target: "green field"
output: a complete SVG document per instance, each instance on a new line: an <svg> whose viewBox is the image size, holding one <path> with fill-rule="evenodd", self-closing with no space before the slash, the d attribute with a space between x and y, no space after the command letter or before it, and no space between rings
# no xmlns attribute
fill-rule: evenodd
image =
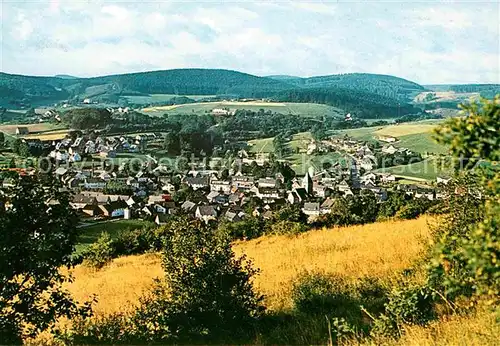
<svg viewBox="0 0 500 346"><path fill-rule="evenodd" d="M270 153L274 152L274 147L273 143L274 137L269 138L257 139L256 139L248 141L249 147L249 152L258 153Z"/></svg>
<svg viewBox="0 0 500 346"><path fill-rule="evenodd" d="M229 108L230 110L243 109L253 111L257 111L262 110L285 114L318 117L326 115L343 116L344 112L337 108L330 106L320 104L306 103L290 103L262 102L206 102L191 104L168 106L150 107L142 110L144 113L152 115L165 114L203 114L211 111L216 108Z"/></svg>
<svg viewBox="0 0 500 346"><path fill-rule="evenodd" d="M398 177L405 178L410 180L414 179L431 181L435 180L437 176L444 175L449 175L449 171L446 167L442 166L434 159L431 158L426 160L412 164L391 167L379 169L373 172L383 172L390 173Z"/></svg>
<svg viewBox="0 0 500 346"><path fill-rule="evenodd" d="M399 141L393 144L396 147L403 147L419 153L428 153L441 154L446 153L446 147L436 143L432 137L431 131L442 121L436 120L428 120L430 121L425 121L375 127L369 127L344 130L338 132L339 136L346 134L356 139L364 141L376 140L380 136L395 136Z"/></svg>
<svg viewBox="0 0 500 346"><path fill-rule="evenodd" d="M401 147L408 148L414 152L434 154L443 154L447 153L446 147L440 144L436 143L432 137L432 133L423 133L419 134L415 134L402 136L398 138L400 140L394 145L397 147Z"/></svg>
<svg viewBox="0 0 500 346"><path fill-rule="evenodd" d="M81 234L79 238L78 242L76 246L76 254L80 253L97 240L101 234L101 233L106 232L112 237L110 238L115 238L122 232L133 231L131 230L139 229L145 226L150 226L154 225L154 223L137 219L133 220L127 220L122 219L118 220L113 220L102 222L97 222L94 224L80 228Z"/></svg>
<svg viewBox="0 0 500 346"><path fill-rule="evenodd" d="M130 103L147 105L148 104L153 104L163 102L168 102L174 98L179 97L186 97L196 101L204 99L214 98L217 95L186 95L164 94L151 94L153 95L141 96L121 96L125 99Z"/></svg>

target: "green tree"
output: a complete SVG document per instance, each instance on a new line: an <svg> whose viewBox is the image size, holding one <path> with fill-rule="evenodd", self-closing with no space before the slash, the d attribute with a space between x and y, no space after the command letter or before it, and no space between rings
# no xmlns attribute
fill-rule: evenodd
<svg viewBox="0 0 500 346"><path fill-rule="evenodd" d="M498 302L498 295L500 291L500 267L498 259L500 255L499 237L500 173L499 167L494 163L500 159L500 143L498 133L500 129L500 94L492 100L482 99L480 103L474 103L462 106L465 112L464 116L450 119L436 131L437 139L448 146L456 158L465 159L469 169L476 162L484 162L481 166L457 173L457 177L448 187L448 196L444 204L445 213L435 231L436 245L433 251L434 256L429 266L429 284L451 299L461 296L474 296L487 294L494 302Z"/></svg>
<svg viewBox="0 0 500 346"><path fill-rule="evenodd" d="M219 340L230 337L236 338L250 329L255 319L260 317L263 311L262 298L254 293L252 279L257 272L244 257L236 258L232 250L229 237L224 233L209 231L201 222L178 219L168 225L164 244L163 267L165 271L164 285L157 287L152 297L145 300L137 315L137 324L146 329L151 338L161 340L166 337L175 337L192 342L197 339L205 341L211 339Z"/></svg>
<svg viewBox="0 0 500 346"><path fill-rule="evenodd" d="M68 280L60 271L61 267L72 265L72 255L78 234L76 227L77 216L69 204L69 195L58 190L57 182L49 176L45 182L36 177L21 177L15 187L1 196L0 221L0 290L0 340L5 344L20 343L23 337L32 337L47 329L61 316L71 317L89 312L89 306L79 307L63 287L64 282ZM4 207L8 201L12 207L8 208Z"/></svg>
<svg viewBox="0 0 500 346"><path fill-rule="evenodd" d="M473 102L469 104L461 105L464 115L461 117L450 118L445 124L437 128L435 132L438 142L448 146L453 156L465 159L469 165L480 159L487 160L491 162L500 161L500 93L493 100L483 99L479 102Z"/></svg>
<svg viewBox="0 0 500 346"><path fill-rule="evenodd" d="M13 153L18 154L19 152L19 148L21 143L22 143L21 139L17 138L16 138L10 141L10 147Z"/></svg>
<svg viewBox="0 0 500 346"><path fill-rule="evenodd" d="M30 149L27 143L25 142L21 142L19 145L18 150L18 154L23 157L27 157L30 156Z"/></svg>

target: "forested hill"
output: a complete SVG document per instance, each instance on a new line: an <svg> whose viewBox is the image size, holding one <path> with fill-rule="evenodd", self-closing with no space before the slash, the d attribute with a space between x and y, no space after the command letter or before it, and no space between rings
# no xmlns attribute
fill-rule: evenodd
<svg viewBox="0 0 500 346"><path fill-rule="evenodd" d="M454 85L444 84L442 85L430 85L426 86L426 89L439 92L447 92L449 91L457 93L480 93L481 96L488 98L493 98L495 95L500 94L500 84L458 84Z"/></svg>
<svg viewBox="0 0 500 346"><path fill-rule="evenodd" d="M111 83L115 84L125 92L129 91L150 94L157 94L161 93L166 94L189 95L222 95L231 94L245 96L250 96L256 93L272 92L282 90L291 86L279 81L230 70L212 69L177 69L173 70L156 71L126 74L92 78L86 80L84 82L92 85L99 84L107 84Z"/></svg>
<svg viewBox="0 0 500 346"><path fill-rule="evenodd" d="M227 97L244 98L252 97L278 99L282 101L324 103L342 107L348 112L364 110L362 114L406 114L415 110L408 104L414 95L426 89L415 83L392 76L365 74L347 74L304 78L289 76L260 77L236 71L217 69L177 69L171 70L144 72L88 78L48 77L33 77L0 73L0 106L8 108L19 106L23 108L69 100L80 103L85 97L100 103L117 104L121 101L127 101L123 96L134 95L167 94L182 95L215 95Z"/></svg>
<svg viewBox="0 0 500 346"><path fill-rule="evenodd" d="M292 83L302 88L329 89L334 88L349 89L359 91L364 91L391 98L396 99L402 102L407 102L417 94L425 90L424 87L418 84L401 78L387 75L383 75L363 73L351 73L349 74L344 74L303 78L288 76L269 76L271 78Z"/></svg>

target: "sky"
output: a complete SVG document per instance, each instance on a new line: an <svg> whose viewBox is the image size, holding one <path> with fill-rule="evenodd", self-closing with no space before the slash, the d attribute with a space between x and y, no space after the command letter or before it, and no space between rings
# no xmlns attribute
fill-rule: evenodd
<svg viewBox="0 0 500 346"><path fill-rule="evenodd" d="M127 1L60 0L46 1L1 0L0 71L10 73L36 75L68 74L82 77L177 68L219 68L235 70L262 76L286 74L305 77L309 76L359 72L395 75L423 84L468 83L500 83L500 1L330 1L169 1L165 0Z"/></svg>

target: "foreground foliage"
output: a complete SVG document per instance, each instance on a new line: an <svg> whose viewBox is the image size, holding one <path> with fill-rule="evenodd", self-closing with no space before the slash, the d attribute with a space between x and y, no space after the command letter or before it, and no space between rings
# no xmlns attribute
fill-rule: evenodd
<svg viewBox="0 0 500 346"><path fill-rule="evenodd" d="M36 336L40 332L46 330L61 316L71 317L89 314L89 305L79 307L67 291L63 289L63 284L69 280L67 276L62 275L59 270L61 266L69 267L72 263L71 256L77 239L76 216L69 204L69 197L67 193L59 192L57 182L51 181L49 177L20 177L14 187L0 197L0 339L2 343L13 344L21 343L23 338Z"/></svg>

